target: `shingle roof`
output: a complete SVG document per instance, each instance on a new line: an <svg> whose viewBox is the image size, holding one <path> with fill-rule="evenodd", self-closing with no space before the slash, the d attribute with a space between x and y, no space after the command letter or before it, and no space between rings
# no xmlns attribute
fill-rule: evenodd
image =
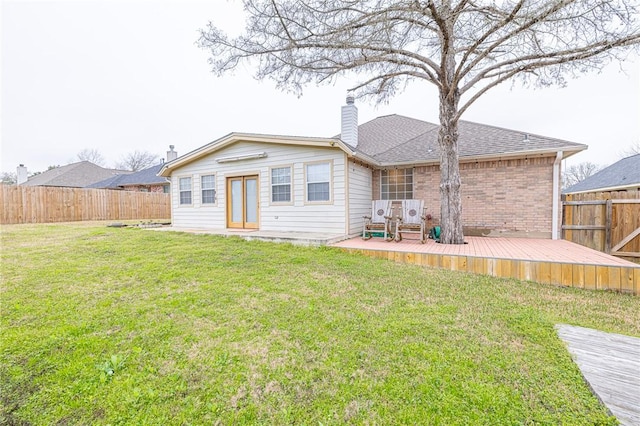
<svg viewBox="0 0 640 426"><path fill-rule="evenodd" d="M439 125L395 114L376 118L358 127L358 145L356 150L373 158L383 164L431 162L439 160L438 130ZM508 129L461 120L459 124L459 154L461 159L467 158L524 154L539 151L565 151L573 153L586 149L586 145Z"/></svg>
<svg viewBox="0 0 640 426"><path fill-rule="evenodd" d="M640 153L632 156L625 158L607 167L582 181L562 191L565 193L589 192L600 190L605 190L621 189L631 187L640 187Z"/></svg>
<svg viewBox="0 0 640 426"><path fill-rule="evenodd" d="M89 187L96 188L117 188L132 185L147 185L168 184L167 178L156 176L164 164L159 164L154 166L147 168L137 172L126 174L121 174L90 185Z"/></svg>
<svg viewBox="0 0 640 426"><path fill-rule="evenodd" d="M44 186L67 187L86 187L95 182L110 178L117 174L124 173L127 171L103 168L88 161L81 161L52 169L32 177L22 184L26 186Z"/></svg>
<svg viewBox="0 0 640 426"><path fill-rule="evenodd" d="M124 175L116 175L101 181L92 184L87 186L87 188L109 189L112 188L119 188L118 182L119 182Z"/></svg>
<svg viewBox="0 0 640 426"><path fill-rule="evenodd" d="M428 134L435 131L437 136L438 125L407 117L393 114L376 118L358 126L358 150L370 156L376 156L390 150L396 149L409 141L413 140L421 135Z"/></svg>
<svg viewBox="0 0 640 426"><path fill-rule="evenodd" d="M161 174L168 177L176 170L192 162L234 143L245 141L261 143L280 143L327 147L331 146L376 167L401 166L438 163L440 159L438 140L439 125L408 117L394 114L376 118L358 126L358 143L356 148L341 140L339 135L326 138L240 133L230 133L163 165L160 169ZM514 130L465 121L459 121L459 152L460 160L467 161L507 158L521 158L538 155L552 155L562 150L564 158L586 149L586 145Z"/></svg>

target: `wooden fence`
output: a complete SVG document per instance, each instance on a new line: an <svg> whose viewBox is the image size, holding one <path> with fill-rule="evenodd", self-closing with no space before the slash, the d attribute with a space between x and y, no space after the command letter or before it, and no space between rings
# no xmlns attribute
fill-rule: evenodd
<svg viewBox="0 0 640 426"><path fill-rule="evenodd" d="M640 263L640 191L635 190L631 191L605 192L578 194L570 194L563 196L563 238L570 241L616 256Z"/></svg>
<svg viewBox="0 0 640 426"><path fill-rule="evenodd" d="M18 186L12 185L0 185L0 202L2 206L2 214L0 218L0 224L37 223L101 220L131 220L162 219L169 220L171 216L170 194L99 189Z"/></svg>

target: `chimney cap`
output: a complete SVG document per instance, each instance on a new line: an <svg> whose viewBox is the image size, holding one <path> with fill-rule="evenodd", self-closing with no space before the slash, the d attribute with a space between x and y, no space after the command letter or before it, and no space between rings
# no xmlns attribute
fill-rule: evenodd
<svg viewBox="0 0 640 426"><path fill-rule="evenodd" d="M19 167L24 167L24 164L20 163L22 164L19 164Z"/></svg>
<svg viewBox="0 0 640 426"><path fill-rule="evenodd" d="M350 105L354 104L354 97L353 92L349 91L347 93L346 102L349 106Z"/></svg>
<svg viewBox="0 0 640 426"><path fill-rule="evenodd" d="M173 150L175 147L175 145L169 145L170 150Z"/></svg>

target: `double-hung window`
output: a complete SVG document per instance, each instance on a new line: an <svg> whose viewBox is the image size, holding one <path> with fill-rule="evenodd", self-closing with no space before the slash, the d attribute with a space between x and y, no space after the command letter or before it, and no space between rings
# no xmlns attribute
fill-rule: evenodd
<svg viewBox="0 0 640 426"><path fill-rule="evenodd" d="M331 178L331 162L325 162L323 163L319 163L307 164L305 168L306 176L306 202L325 202L331 200Z"/></svg>
<svg viewBox="0 0 640 426"><path fill-rule="evenodd" d="M291 183L292 179L291 172L291 167L279 167L271 169L271 201L274 203L286 203L291 202Z"/></svg>
<svg viewBox="0 0 640 426"><path fill-rule="evenodd" d="M215 175L205 175L201 177L201 200L202 204L215 204L215 197L216 193L215 188Z"/></svg>
<svg viewBox="0 0 640 426"><path fill-rule="evenodd" d="M192 204L192 184L191 177L183 177L179 179L179 197L180 205L188 205Z"/></svg>
<svg viewBox="0 0 640 426"><path fill-rule="evenodd" d="M381 170L381 199L386 200L404 200L413 198L413 168L408 168L402 169Z"/></svg>

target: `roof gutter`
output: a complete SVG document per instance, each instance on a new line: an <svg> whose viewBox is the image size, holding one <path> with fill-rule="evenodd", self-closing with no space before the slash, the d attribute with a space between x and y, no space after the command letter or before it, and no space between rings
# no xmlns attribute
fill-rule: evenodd
<svg viewBox="0 0 640 426"><path fill-rule="evenodd" d="M576 191L566 192L563 194L579 194L588 193L603 192L620 191L627 190L640 189L640 182L632 183L631 184L615 186L596 188L589 189Z"/></svg>

